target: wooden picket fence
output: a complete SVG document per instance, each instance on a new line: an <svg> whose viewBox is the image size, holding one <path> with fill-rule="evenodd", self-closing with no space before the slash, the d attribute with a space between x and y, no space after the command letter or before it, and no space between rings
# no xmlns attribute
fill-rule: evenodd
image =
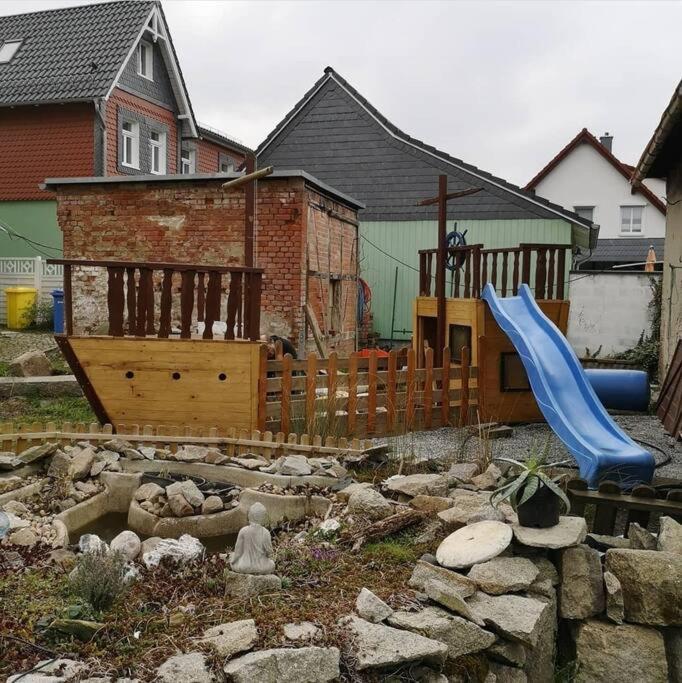
<svg viewBox="0 0 682 683"><path fill-rule="evenodd" d="M181 445L191 444L216 447L229 456L237 456L249 453L260 454L269 460L285 453L297 453L312 457L325 455L342 456L359 456L373 445L369 440L339 438L331 436L323 439L320 435L293 434L230 429L221 434L218 429L183 426L158 427L133 425L119 425L115 434L111 423L106 425L64 422L59 428L55 423L36 423L19 426L8 423L0 423L0 451L20 452L31 446L55 441L65 445L85 441L96 445L107 441L115 436L130 442L135 446L152 445L158 448L166 448L174 452Z"/></svg>
<svg viewBox="0 0 682 683"><path fill-rule="evenodd" d="M375 350L365 357L355 352L347 358L340 358L333 352L328 359L320 359L313 352L304 360L295 360L287 354L280 360L268 361L264 368L266 375L261 378L259 396L259 428L273 432L317 434L323 436L371 437L403 433L418 429L430 429L444 426L469 424L478 402L477 368L471 366L469 348L462 349L462 363L450 364L450 350L446 347L443 352L443 367L434 368L433 349L426 349L424 356L424 367L418 367L415 351L411 349L404 353L393 350L386 356L380 356Z"/></svg>

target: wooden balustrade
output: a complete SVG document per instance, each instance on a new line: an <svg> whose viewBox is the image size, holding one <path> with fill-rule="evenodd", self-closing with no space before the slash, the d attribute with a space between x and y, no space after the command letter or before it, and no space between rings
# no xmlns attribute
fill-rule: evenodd
<svg viewBox="0 0 682 683"><path fill-rule="evenodd" d="M234 266L215 266L169 263L74 260L53 259L47 262L64 265L65 334L73 335L73 270L79 267L98 268L107 273L108 334L115 337L127 336L169 338L171 334L174 304L177 312L179 304L180 338L191 338L193 320L204 323L203 339L214 339L213 324L221 320L226 323L225 339L245 338L258 341L260 334L260 306L263 269Z"/></svg>
<svg viewBox="0 0 682 683"><path fill-rule="evenodd" d="M492 249L484 249L481 244L450 248L446 251L448 264L455 264L455 270L446 269L446 296L453 298L479 298L485 285L489 283L503 296L517 295L520 283L527 284L533 291L536 299L565 299L565 275L567 251L571 249L570 245L560 244L521 244L517 247ZM421 296L438 296L435 290L437 249L419 250L420 266L419 288Z"/></svg>

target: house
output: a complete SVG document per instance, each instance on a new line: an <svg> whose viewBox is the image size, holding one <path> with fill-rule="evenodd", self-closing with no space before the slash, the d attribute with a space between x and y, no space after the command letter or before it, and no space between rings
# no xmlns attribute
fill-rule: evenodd
<svg viewBox="0 0 682 683"><path fill-rule="evenodd" d="M48 176L100 176L227 172L241 165L250 149L213 129L197 122L160 2L148 0L123 0L113 2L0 17L0 223L31 240L11 239L0 230L0 255L5 256L54 255L61 245L53 194L39 187Z"/></svg>
<svg viewBox="0 0 682 683"><path fill-rule="evenodd" d="M653 179L665 180L667 211L665 230L665 258L664 262L661 315L660 376L664 377L678 341L682 336L682 300L680 293L682 286L682 81L677 86L669 103L663 114L634 171L632 179L633 189L638 190L644 186L644 182Z"/></svg>
<svg viewBox="0 0 682 683"><path fill-rule="evenodd" d="M482 188L478 192L449 203L449 228L465 232L468 244L480 243L488 247L515 247L522 243L564 243L588 248L596 239L590 220L475 167L412 137L397 128L349 83L329 66L321 77L257 148L258 166L273 165L277 168L302 168L321 180L365 203L367 207L360 212L360 273L372 291L371 303L375 328L383 339L409 339L413 333L412 310L414 297L418 294L419 250L436 247L437 211L436 206L416 206L417 202L436 194L439 174L447 174L449 191Z"/></svg>
<svg viewBox="0 0 682 683"><path fill-rule="evenodd" d="M599 226L599 238L596 249L580 258L580 270L604 270L645 261L650 246L654 247L658 259L663 259L666 208L664 200L665 189L663 181L650 179L635 189L630 183L633 167L620 161L613 153L613 136L606 133L598 139L584 127L574 138L547 163L526 186L526 190L532 191L570 209ZM643 264L628 269L643 270Z"/></svg>

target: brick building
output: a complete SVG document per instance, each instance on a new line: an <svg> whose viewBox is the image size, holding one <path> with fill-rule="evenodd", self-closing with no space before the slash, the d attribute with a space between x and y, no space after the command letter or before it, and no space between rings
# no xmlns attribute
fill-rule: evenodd
<svg viewBox="0 0 682 683"><path fill-rule="evenodd" d="M228 172L239 167L251 150L196 120L160 2L148 0L123 0L114 2L0 17L0 223L54 252L61 244L53 195L39 186L46 177L68 177ZM10 239L0 230L0 256L33 256L37 247L21 239Z"/></svg>
<svg viewBox="0 0 682 683"><path fill-rule="evenodd" d="M319 330L324 348L346 354L355 349L357 302L357 213L364 205L304 172L278 170L258 182L256 198L254 265L265 269L262 302L261 333L282 335L293 341L299 351L315 348L312 325ZM58 221L63 234L64 258L100 260L171 262L221 265L244 264L244 189L222 190L225 174L207 176L164 176L48 179L45 186L56 195ZM101 272L96 280L90 270L76 274L80 289L74 292L76 323L93 330L106 306L105 295L106 277Z"/></svg>

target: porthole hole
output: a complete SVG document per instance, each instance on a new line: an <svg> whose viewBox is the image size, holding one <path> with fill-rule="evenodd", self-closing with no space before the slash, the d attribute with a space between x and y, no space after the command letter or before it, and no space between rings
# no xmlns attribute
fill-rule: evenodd
<svg viewBox="0 0 682 683"><path fill-rule="evenodd" d="M128 379L133 379L135 375L134 372L129 370L125 373L125 377Z"/></svg>
<svg viewBox="0 0 682 683"><path fill-rule="evenodd" d="M172 373L172 378L175 380L179 380L181 376L181 375L178 371Z"/></svg>
<svg viewBox="0 0 682 683"><path fill-rule="evenodd" d="M225 373L221 373L218 375L218 379L221 381L225 381L227 379L227 375Z"/></svg>

